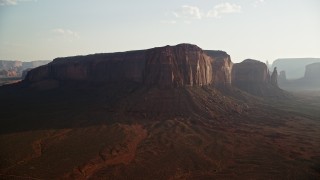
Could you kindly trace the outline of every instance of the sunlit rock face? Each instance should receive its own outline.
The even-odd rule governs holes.
[[[231,60],[230,55],[223,51],[218,51],[206,50],[205,52],[211,57],[213,58],[213,64],[212,62],[213,72],[213,79],[214,85],[220,86],[231,85],[231,81],[232,79],[231,75],[233,64]]]
[[[186,85],[193,86],[198,86],[207,85],[212,83],[213,76],[212,67],[212,58],[204,53],[200,48],[194,45],[185,44],[181,44],[174,47],[169,46],[158,48],[151,49],[147,51],[146,59],[145,76],[145,84],[150,85],[157,85],[163,87],[177,87]]]
[[[147,86],[157,86],[163,88],[170,87],[193,86],[200,86],[214,84],[220,84],[225,85],[231,83],[231,75],[232,63],[229,55],[222,51],[204,51],[196,45],[186,44],[180,44],[175,46],[169,46],[154,48],[146,50],[123,52],[117,53],[99,54],[61,58],[57,58],[52,62],[45,66],[40,67],[30,71],[26,77],[26,81],[31,82],[35,82],[47,79],[52,79],[60,81],[81,81],[112,82],[133,82],[140,83]]]

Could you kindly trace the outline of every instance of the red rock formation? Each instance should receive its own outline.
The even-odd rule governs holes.
[[[227,85],[231,85],[231,73],[233,64],[230,57],[226,52],[222,51],[216,51],[209,50],[205,51],[209,56],[213,58],[213,64],[212,62],[213,72],[213,80],[214,84],[219,86],[220,85],[224,86]]]
[[[247,84],[268,83],[269,81],[269,74],[267,66],[263,63],[259,61],[250,59],[247,59],[240,63],[235,64],[233,65],[232,76],[232,84],[236,86],[240,86],[243,84]]]
[[[61,83],[37,83],[42,81],[53,82],[47,80],[62,81],[81,81],[111,83],[122,83],[132,82],[147,86],[155,86],[161,88],[169,88],[185,86],[201,86],[206,85],[223,86],[221,87],[232,85],[246,91],[257,95],[261,94],[260,91],[264,91],[266,85],[275,86],[274,74],[271,82],[269,72],[266,64],[253,60],[246,60],[241,63],[233,65],[229,55],[222,51],[204,51],[196,45],[186,44],[180,44],[176,46],[169,46],[161,47],[145,50],[116,53],[100,54],[62,58],[58,58],[47,65],[31,70],[28,74],[25,81],[40,85],[43,84],[51,84],[43,88],[39,87],[38,89],[48,89],[48,87],[55,87]]]
[[[133,51],[131,52],[116,53],[104,54],[97,54],[85,56],[80,56],[61,58],[57,58],[52,62],[45,66],[40,67],[32,70],[27,74],[26,80],[30,82],[34,82],[47,79],[53,79],[67,81],[90,81],[107,82],[111,82],[132,81],[141,83],[143,80],[143,72],[145,64],[145,51]]]
[[[148,85],[159,85],[163,87],[175,87],[187,85],[194,86],[209,85],[212,81],[212,59],[208,56],[198,47],[194,45],[185,44],[181,44],[174,47],[169,46],[158,48],[148,50],[146,55],[145,82]]]
[[[31,83],[40,81],[45,80],[50,78],[50,70],[51,64],[49,64],[47,65],[38,67],[38,68],[33,69],[28,72],[26,78],[24,79]]]
[[[232,71],[232,85],[251,94],[259,96],[267,96],[280,97],[285,96],[285,94],[282,90],[278,88],[276,78],[277,80],[277,74],[276,69],[273,73],[272,77],[270,79],[270,74],[266,65],[266,64],[256,60],[247,59],[240,63],[234,64]]]
[[[222,51],[204,51],[195,45],[185,44],[181,44],[176,46],[168,46],[150,49],[146,50],[117,53],[99,54],[62,58],[57,58],[52,62],[45,66],[40,67],[30,71],[26,77],[26,81],[35,82],[47,79],[53,79],[61,81],[88,81],[111,82],[127,82],[129,81],[143,84],[149,86],[167,87],[192,86],[199,86],[213,84],[230,84],[231,80],[231,73],[232,63],[229,55]]]

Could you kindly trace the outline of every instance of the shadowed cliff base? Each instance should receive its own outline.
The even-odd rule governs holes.
[[[233,97],[226,96],[218,90],[210,86],[161,89],[154,87],[141,87],[141,84],[133,83],[114,83],[106,84],[102,83],[66,81],[59,84],[59,88],[48,90],[36,90],[23,83],[2,87],[0,93],[1,101],[6,103],[0,105],[0,108],[3,110],[1,116],[4,118],[0,121],[4,126],[1,127],[1,133],[10,133],[18,131],[26,131],[44,129],[51,129],[87,126],[101,124],[108,124],[116,122],[131,122],[130,119],[153,120],[158,120],[175,117],[196,117],[216,119],[221,115],[238,115],[244,113],[248,108],[246,102],[250,103],[252,98],[245,93],[232,91],[233,95],[244,99],[238,100]],[[91,117],[90,120],[80,120],[84,117]],[[20,113],[12,116],[15,112]],[[21,124],[22,121],[26,123]]]
[[[139,179],[150,178],[164,179],[182,177],[189,179],[200,178],[257,178],[262,176],[267,178],[296,177],[309,179],[319,177],[319,140],[320,116],[318,112],[320,99],[314,97],[308,100],[303,97],[293,99],[275,100],[262,99],[233,88],[225,88],[222,92],[210,86],[161,89],[156,87],[148,88],[140,88],[141,84],[113,84],[109,86],[99,83],[60,82],[60,88],[43,91],[35,91],[19,85],[6,86],[6,91],[2,88],[0,92],[2,111],[0,143],[1,143],[1,177],[8,178],[12,175],[22,178],[31,177],[43,179],[60,178],[84,179],[109,178],[126,179],[130,177]]]

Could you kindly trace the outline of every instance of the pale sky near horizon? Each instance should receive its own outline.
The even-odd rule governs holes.
[[[20,60],[24,61],[37,60],[51,60],[57,57],[136,50],[183,43],[195,44],[203,49],[214,50],[222,50],[230,54],[233,62],[239,62],[248,58],[271,62],[278,58],[309,57],[320,58],[320,0],[314,0],[130,0],[0,0],[0,60]]]

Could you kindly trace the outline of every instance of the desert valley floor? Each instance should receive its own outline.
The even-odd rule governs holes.
[[[1,92],[0,179],[152,179],[320,179],[320,93],[293,94],[284,99],[278,98],[258,98],[236,90],[219,90],[209,87],[199,87],[179,88],[163,90],[155,88],[137,88],[133,86],[122,88],[98,87],[93,86],[87,87],[73,85],[62,90],[46,91],[28,91],[13,87],[3,88]]]

